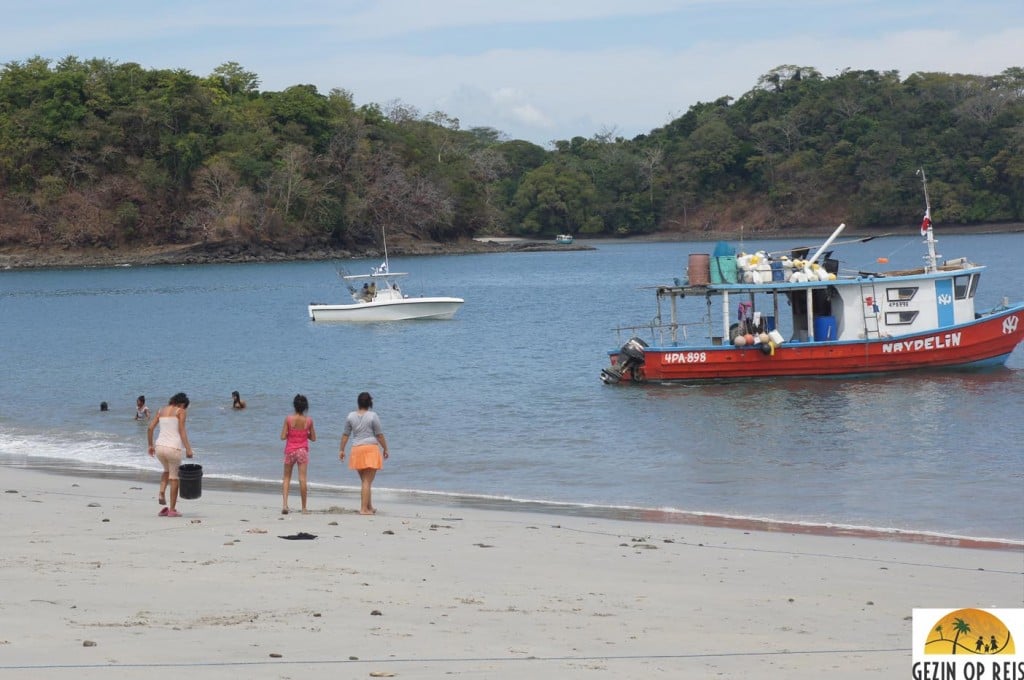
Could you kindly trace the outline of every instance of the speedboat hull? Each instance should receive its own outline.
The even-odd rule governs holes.
[[[452,319],[464,301],[460,298],[446,297],[423,297],[419,298],[407,298],[377,302],[360,302],[349,304],[309,304],[308,311],[310,320],[328,322],[364,322],[395,321],[425,319]]]

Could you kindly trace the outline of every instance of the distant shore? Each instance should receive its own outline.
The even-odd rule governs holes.
[[[196,243],[111,249],[0,247],[0,269],[27,269],[235,263],[338,260],[382,257],[382,252],[375,249],[356,251],[316,245],[309,247],[280,244],[253,244],[208,241]],[[447,243],[416,241],[410,240],[389,245],[389,256],[454,255],[488,253],[590,250],[595,247],[588,242],[610,241],[628,243],[738,241],[742,239],[825,239],[833,232],[832,228],[794,230],[694,231],[668,231],[618,238],[612,236],[580,237],[572,244],[557,244],[551,239],[535,239],[500,235],[484,236]],[[973,235],[1024,232],[1024,223],[1002,223],[967,226],[942,226],[938,233],[952,235]],[[867,227],[844,232],[844,239],[910,233],[914,230],[887,227]]]

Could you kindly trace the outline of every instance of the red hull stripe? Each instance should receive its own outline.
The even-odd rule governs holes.
[[[1003,364],[1014,349],[1024,338],[1024,311],[1017,309],[989,316],[970,324],[897,339],[877,339],[828,343],[785,343],[775,349],[774,355],[766,355],[757,346],[740,348],[728,346],[661,348],[645,348],[642,372],[643,379],[660,381],[683,380],[711,380],[766,377],[867,374],[939,368],[975,367]]]

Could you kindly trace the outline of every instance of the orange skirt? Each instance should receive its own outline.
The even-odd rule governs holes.
[[[354,470],[369,469],[382,469],[383,463],[383,459],[380,447],[375,444],[362,444],[364,445],[353,446],[349,458],[349,467]]]

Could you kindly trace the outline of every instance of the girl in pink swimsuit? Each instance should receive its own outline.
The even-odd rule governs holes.
[[[305,415],[308,408],[308,400],[304,395],[298,394],[293,399],[294,414],[285,418],[280,439],[286,442],[284,450],[283,484],[282,488],[283,498],[282,514],[289,514],[288,498],[293,466],[298,465],[301,502],[303,515],[307,513],[307,470],[309,459],[309,442],[316,441],[316,434],[312,418]]]

